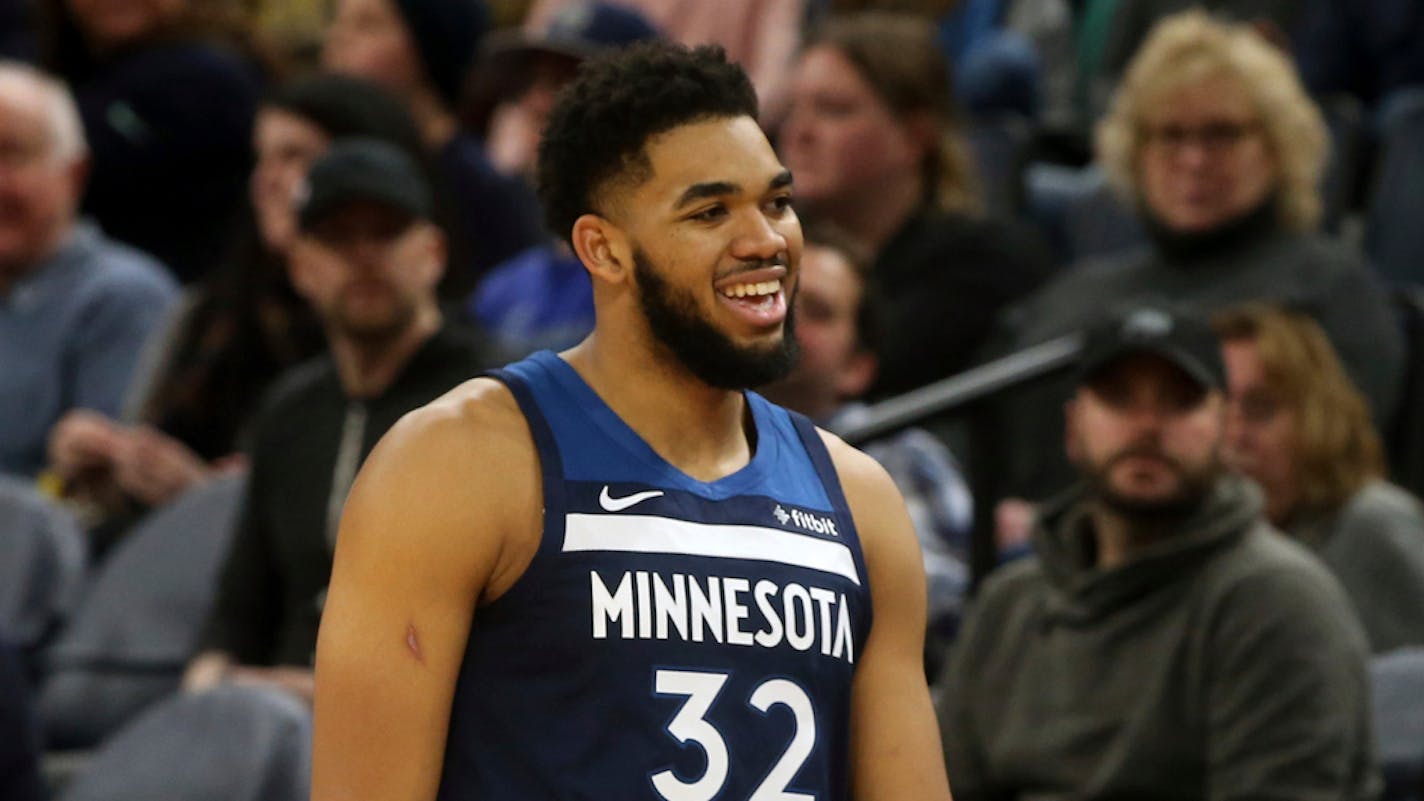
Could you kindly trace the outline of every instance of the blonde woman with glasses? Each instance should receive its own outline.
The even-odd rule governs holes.
[[[1156,295],[1208,314],[1250,300],[1282,302],[1311,311],[1338,352],[1348,374],[1365,395],[1377,425],[1388,424],[1396,405],[1403,366],[1403,342],[1385,292],[1356,251],[1321,234],[1319,183],[1327,154],[1327,132],[1319,111],[1306,94],[1287,55],[1246,25],[1223,22],[1199,10],[1168,17],[1157,25],[1129,67],[1097,134],[1098,159],[1121,199],[1141,217],[1150,239],[1143,248],[1073,267],[1002,319],[1008,350],[1025,347],[1077,329],[1095,311]],[[1061,387],[1053,395],[1036,398],[1033,412],[1018,410],[1004,418],[1012,428],[1011,491],[1036,495],[1059,488],[1067,474],[1062,464],[1045,458],[1062,438],[1050,427],[1064,391]]]

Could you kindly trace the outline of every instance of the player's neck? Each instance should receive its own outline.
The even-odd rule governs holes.
[[[608,346],[595,335],[563,355],[600,398],[662,458],[688,475],[701,481],[715,481],[746,466],[753,454],[750,417],[743,393],[708,386],[679,365],[666,365],[661,359],[627,357],[636,350]]]

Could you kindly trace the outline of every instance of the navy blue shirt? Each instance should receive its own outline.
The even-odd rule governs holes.
[[[663,460],[614,413],[565,361],[544,350],[495,374],[512,390],[534,434],[543,476],[544,525],[540,547],[525,573],[505,595],[476,611],[452,707],[440,799],[480,798],[488,801],[554,799],[746,799],[754,797],[847,799],[851,683],[872,616],[861,546],[829,456],[811,423],[747,392],[756,433],[755,454],[745,467],[713,483],[695,480]]]

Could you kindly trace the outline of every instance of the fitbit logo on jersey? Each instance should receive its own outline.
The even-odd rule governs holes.
[[[788,511],[778,504],[773,511],[773,516],[784,525],[789,522],[805,530],[821,534],[833,536],[839,536],[835,523],[832,519],[794,509]]]

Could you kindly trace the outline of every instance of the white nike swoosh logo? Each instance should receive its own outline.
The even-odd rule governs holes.
[[[605,511],[616,512],[624,510],[644,501],[664,495],[664,491],[645,491],[619,498],[612,497],[609,492],[609,488],[606,484],[602,489],[599,499],[600,504]]]

